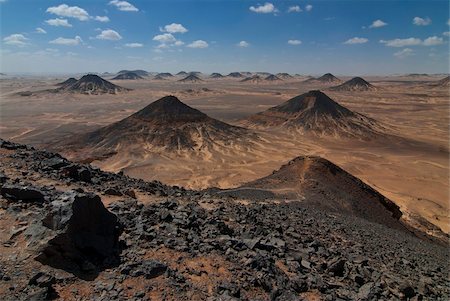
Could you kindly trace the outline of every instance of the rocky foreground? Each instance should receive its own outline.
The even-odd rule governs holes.
[[[55,154],[0,140],[1,191],[0,204],[0,293],[2,300],[295,300],[448,300],[450,295],[448,246],[419,239],[406,230],[400,230],[353,216],[318,209],[311,203],[276,200],[250,201],[235,195],[230,197],[166,186],[159,182],[146,182],[118,174],[104,172],[87,165],[73,163]]]

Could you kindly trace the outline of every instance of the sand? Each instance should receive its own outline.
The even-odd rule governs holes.
[[[236,125],[241,119],[283,102],[292,97],[314,89],[320,89],[336,101],[350,109],[376,119],[389,127],[393,133],[403,138],[398,140],[378,141],[363,141],[302,135],[279,129],[257,130],[263,141],[246,152],[232,150],[228,153],[214,149],[194,157],[188,154],[141,153],[141,146],[130,146],[129,151],[93,164],[110,171],[124,170],[129,175],[149,180],[156,179],[166,183],[194,188],[218,187],[229,188],[267,175],[294,157],[301,155],[319,155],[333,162],[364,181],[398,204],[406,215],[419,214],[448,233],[450,229],[449,202],[449,88],[437,88],[430,85],[431,81],[437,81],[441,77],[366,77],[365,79],[380,89],[372,92],[336,92],[327,90],[329,85],[310,83],[306,84],[299,78],[272,83],[242,83],[237,79],[208,79],[194,84],[177,82],[177,78],[163,81],[145,80],[120,80],[113,83],[134,90],[116,95],[109,94],[94,96],[53,93],[46,91],[67,78],[23,78],[1,79],[0,84],[0,137],[18,142],[31,144],[46,148],[56,141],[118,121],[163,96],[173,94],[189,105],[200,110],[214,118]],[[20,96],[17,92],[32,91],[32,96]],[[339,77],[344,81],[352,77]],[[212,91],[200,91],[205,87]],[[189,88],[195,92],[186,92]]]

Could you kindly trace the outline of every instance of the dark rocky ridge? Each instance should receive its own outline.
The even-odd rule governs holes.
[[[218,73],[212,73],[210,76],[210,78],[224,78],[224,76],[222,74]]]
[[[229,145],[247,147],[253,139],[257,139],[257,135],[249,130],[231,125],[212,118],[201,112],[186,105],[174,96],[166,96],[152,103],[143,109],[120,121],[86,134],[69,139],[61,142],[60,147],[80,150],[88,149],[90,155],[96,157],[114,153],[118,151],[118,146],[141,145],[147,144],[160,151],[196,151],[207,148],[227,148]],[[142,149],[143,154],[147,151]]]
[[[232,199],[162,185],[135,180],[122,175],[108,173],[66,160],[58,155],[17,144],[0,141],[1,186],[8,185],[24,186],[25,182],[32,181],[33,187],[45,196],[42,202],[25,202],[19,199],[0,198],[2,214],[0,233],[4,258],[0,256],[0,294],[4,300],[60,298],[66,300],[244,300],[308,300],[313,297],[322,300],[447,300],[450,295],[448,245],[440,246],[378,223],[373,223],[359,217],[336,212],[330,212],[303,202],[264,201],[241,203]],[[105,187],[118,190],[133,188],[139,196],[145,191],[147,197],[135,199],[123,193],[122,198],[109,204],[108,208],[117,218],[123,230],[118,242],[122,245],[117,262],[104,271],[101,265],[84,265],[84,272],[97,268],[99,275],[85,281],[73,276],[71,268],[57,269],[40,263],[28,255],[37,252],[26,247],[27,237],[34,223],[41,221],[51,212],[64,217],[64,211],[47,210],[64,195],[83,195],[82,189],[107,197]],[[91,173],[90,181],[72,178],[73,174],[66,172],[68,166],[77,171],[85,169]],[[146,198],[157,194],[161,197],[146,203]],[[47,186],[38,183],[35,179],[46,180]],[[88,250],[84,250],[82,256],[90,255]],[[90,240],[83,237],[83,243]]]
[[[201,79],[196,75],[192,73],[188,75],[184,78],[179,80],[179,82],[192,82],[192,83],[204,81]]]
[[[228,74],[227,77],[237,78],[241,78],[245,76],[243,75],[239,72],[232,72]]]
[[[122,92],[129,91],[129,89],[118,86],[94,74],[85,75],[77,81],[72,84],[63,86],[62,86],[54,91],[59,92],[66,92],[88,94],[117,94],[118,92]]]
[[[132,80],[143,79],[143,77],[134,72],[125,72],[117,75],[116,77],[112,78],[112,80]]]
[[[137,74],[137,75],[142,77],[146,77],[150,75],[147,71],[143,70],[122,70],[117,73],[117,75],[118,75],[126,73],[133,73]]]
[[[382,134],[384,129],[380,124],[373,119],[352,111],[340,105],[322,92],[317,90],[313,90],[293,98],[280,105],[271,108],[263,112],[251,116],[241,123],[245,126],[267,127],[278,126],[285,127],[294,130],[298,130],[319,135],[355,137],[363,139],[368,139]]]
[[[317,78],[311,78],[306,80],[305,82],[312,82],[327,83],[337,83],[341,82],[341,80],[330,73],[327,73]]]
[[[65,87],[69,86],[77,82],[77,79],[76,79],[72,77],[64,81],[56,84],[56,85],[60,86]]]
[[[355,77],[351,79],[340,85],[333,87],[332,87],[328,90],[337,91],[376,91],[377,87],[374,86],[360,77]]]

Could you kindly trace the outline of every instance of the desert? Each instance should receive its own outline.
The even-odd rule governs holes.
[[[448,300],[450,296],[449,267],[450,201],[450,97],[447,2],[336,2],[318,1],[314,3],[234,1],[121,1],[57,3],[42,0],[23,5],[13,0],[0,1],[2,25],[0,61],[0,300],[202,300],[209,301]]]

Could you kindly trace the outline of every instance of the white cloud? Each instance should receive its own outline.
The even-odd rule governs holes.
[[[397,47],[416,46],[420,45],[425,46],[434,46],[443,44],[444,42],[443,38],[435,36],[431,36],[422,41],[421,39],[415,38],[398,39],[388,40],[380,40],[380,43],[382,43],[390,47]]]
[[[130,3],[126,1],[112,0],[114,1],[110,1],[109,4],[112,5],[116,6],[120,11],[140,11],[135,6]]]
[[[202,40],[197,40],[193,42],[192,43],[187,45],[187,47],[194,48],[207,48],[209,46],[208,43]]]
[[[22,34],[11,34],[11,35],[4,38],[3,39],[4,43],[10,45],[22,47],[28,44],[27,41],[28,39]]]
[[[249,10],[256,13],[273,13],[277,12],[277,10],[275,6],[271,3],[267,2],[263,5],[256,6],[250,6]]]
[[[185,33],[188,31],[182,24],[172,23],[173,24],[165,25],[164,28],[160,31],[171,33]]]
[[[308,4],[308,5],[305,6],[305,10],[307,11],[311,11],[313,8],[313,6]]]
[[[183,42],[179,40],[178,40],[173,44],[176,46],[180,46],[184,45],[184,42]]]
[[[97,39],[104,40],[118,40],[122,39],[122,36],[117,32],[113,30],[109,29],[105,30],[102,30],[100,34],[96,36]]]
[[[450,37],[450,31],[448,31],[446,32],[441,33],[445,36]]]
[[[41,34],[46,34],[47,33],[43,28],[37,27],[35,32]]]
[[[172,34],[168,33],[164,33],[164,34],[157,35],[153,37],[153,40],[162,43],[172,43],[176,42],[176,39]]]
[[[76,36],[75,38],[64,38],[60,37],[56,39],[49,42],[51,44],[55,44],[69,46],[74,46],[78,45],[83,42],[80,36]]]
[[[250,44],[246,41],[241,41],[236,45],[239,47],[245,48],[250,46]]]
[[[296,12],[300,12],[302,11],[300,7],[301,6],[296,5],[295,6],[291,6],[289,7],[287,12],[289,13]]]
[[[67,21],[69,20],[65,19],[55,18],[56,19],[51,19],[44,21],[49,25],[54,26],[71,27],[73,26]]]
[[[409,48],[404,48],[406,49],[403,49],[393,54],[398,58],[406,58],[406,57],[414,55],[414,51],[413,50]]]
[[[108,22],[110,21],[109,17],[105,16],[97,16],[94,18],[96,21],[103,22]]]
[[[431,46],[440,45],[444,43],[443,38],[435,36],[431,36],[433,37],[429,37],[423,41],[423,45],[426,46]]]
[[[131,48],[136,48],[143,47],[143,44],[141,43],[128,43],[123,46]]]
[[[369,27],[370,28],[378,28],[383,27],[388,25],[389,24],[379,19],[374,21],[373,22]]]
[[[413,24],[419,26],[426,26],[431,24],[432,20],[430,18],[426,17],[425,19],[420,17],[414,17],[413,20]]]
[[[450,19],[448,19],[447,24],[449,27],[450,25]]]
[[[288,41],[287,43],[291,45],[298,45],[302,44],[302,41],[298,40],[288,40]]]
[[[401,47],[410,46],[421,45],[422,43],[421,39],[415,38],[397,39],[399,38],[396,39],[390,40],[380,40],[380,43],[382,43],[390,47]]]
[[[69,6],[65,4],[61,4],[61,5],[54,7],[50,7],[45,11],[59,16],[75,18],[81,21],[86,21],[89,19],[89,15],[86,10],[76,6]]]
[[[354,37],[350,39],[348,39],[348,40],[343,43],[345,44],[363,44],[368,42],[368,39],[366,38]]]

